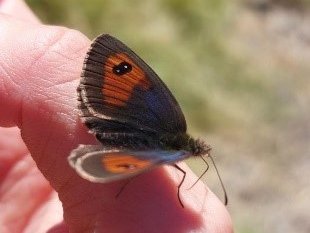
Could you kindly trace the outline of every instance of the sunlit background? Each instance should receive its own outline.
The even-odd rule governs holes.
[[[275,233],[294,232],[305,233],[310,231],[310,92],[310,0],[237,0],[233,1],[215,0],[160,0],[156,1],[134,0],[88,0],[28,0],[27,2],[45,23],[61,25],[80,30],[91,39],[102,33],[109,33],[119,38],[139,54],[159,75],[165,81],[177,98],[186,116],[190,132],[205,139],[212,145],[215,158],[228,193],[230,202],[228,207],[233,219],[235,232],[248,233],[271,232]],[[205,178],[209,186],[222,198],[223,196],[214,168],[209,170]],[[205,169],[205,165],[198,159],[189,162],[198,175]]]

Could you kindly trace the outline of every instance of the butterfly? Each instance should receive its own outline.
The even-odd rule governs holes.
[[[101,144],[97,145],[81,145],[72,151],[68,159],[69,163],[81,177],[92,182],[107,183],[132,177],[164,164],[169,164],[174,166],[184,174],[183,178],[178,188],[178,198],[183,207],[179,194],[180,189],[186,174],[176,163],[192,156],[200,156],[207,155],[211,148],[206,143],[187,134],[187,125],[180,106],[168,88],[152,69],[134,52],[119,40],[107,34],[99,35],[93,42],[85,58],[80,83],[77,89],[80,114],[82,121]]]

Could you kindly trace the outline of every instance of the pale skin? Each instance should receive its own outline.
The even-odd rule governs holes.
[[[97,143],[93,136],[87,133],[87,129],[80,121],[77,114],[76,88],[78,84],[82,63],[90,42],[88,38],[79,32],[63,27],[42,25],[29,8],[20,0],[5,0],[0,2],[0,107],[0,192],[0,233],[15,232],[71,232],[75,233],[102,232],[118,233],[127,232],[157,232],[180,233],[195,232],[226,233],[233,232],[231,219],[225,206],[202,182],[198,182],[191,190],[186,189],[198,179],[184,163],[177,164],[188,173],[180,194],[186,208],[182,208],[177,199],[177,187],[183,175],[173,167],[165,166],[141,175],[131,181],[116,200],[115,196],[125,182],[121,181],[103,185],[91,183],[79,177],[67,162],[67,157],[72,149],[79,144],[93,144]]]

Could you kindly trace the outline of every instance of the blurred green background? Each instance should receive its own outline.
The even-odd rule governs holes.
[[[153,1],[133,0],[129,1],[95,0],[27,0],[30,7],[37,13],[44,23],[62,25],[82,31],[91,39],[102,33],[109,33],[119,38],[140,55],[159,75],[165,81],[177,98],[186,116],[190,132],[205,139],[212,145],[215,158],[228,192],[230,202],[228,207],[233,219],[235,232],[246,233],[271,232],[310,232],[310,205],[309,198],[310,190],[309,147],[310,129],[309,119],[310,113],[310,65],[310,0],[237,0],[233,1],[215,0],[163,0]],[[210,169],[205,178],[210,187],[222,198],[220,186],[214,170]],[[205,168],[205,165],[198,159],[189,163],[199,175]]]

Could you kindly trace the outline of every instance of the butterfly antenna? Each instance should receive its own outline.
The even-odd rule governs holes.
[[[220,181],[221,186],[224,193],[224,203],[226,207],[228,203],[228,199],[226,190],[220,175],[215,163],[213,158],[209,153],[208,156],[209,156],[216,171],[218,177]],[[203,158],[202,156],[202,159],[206,162]]]

